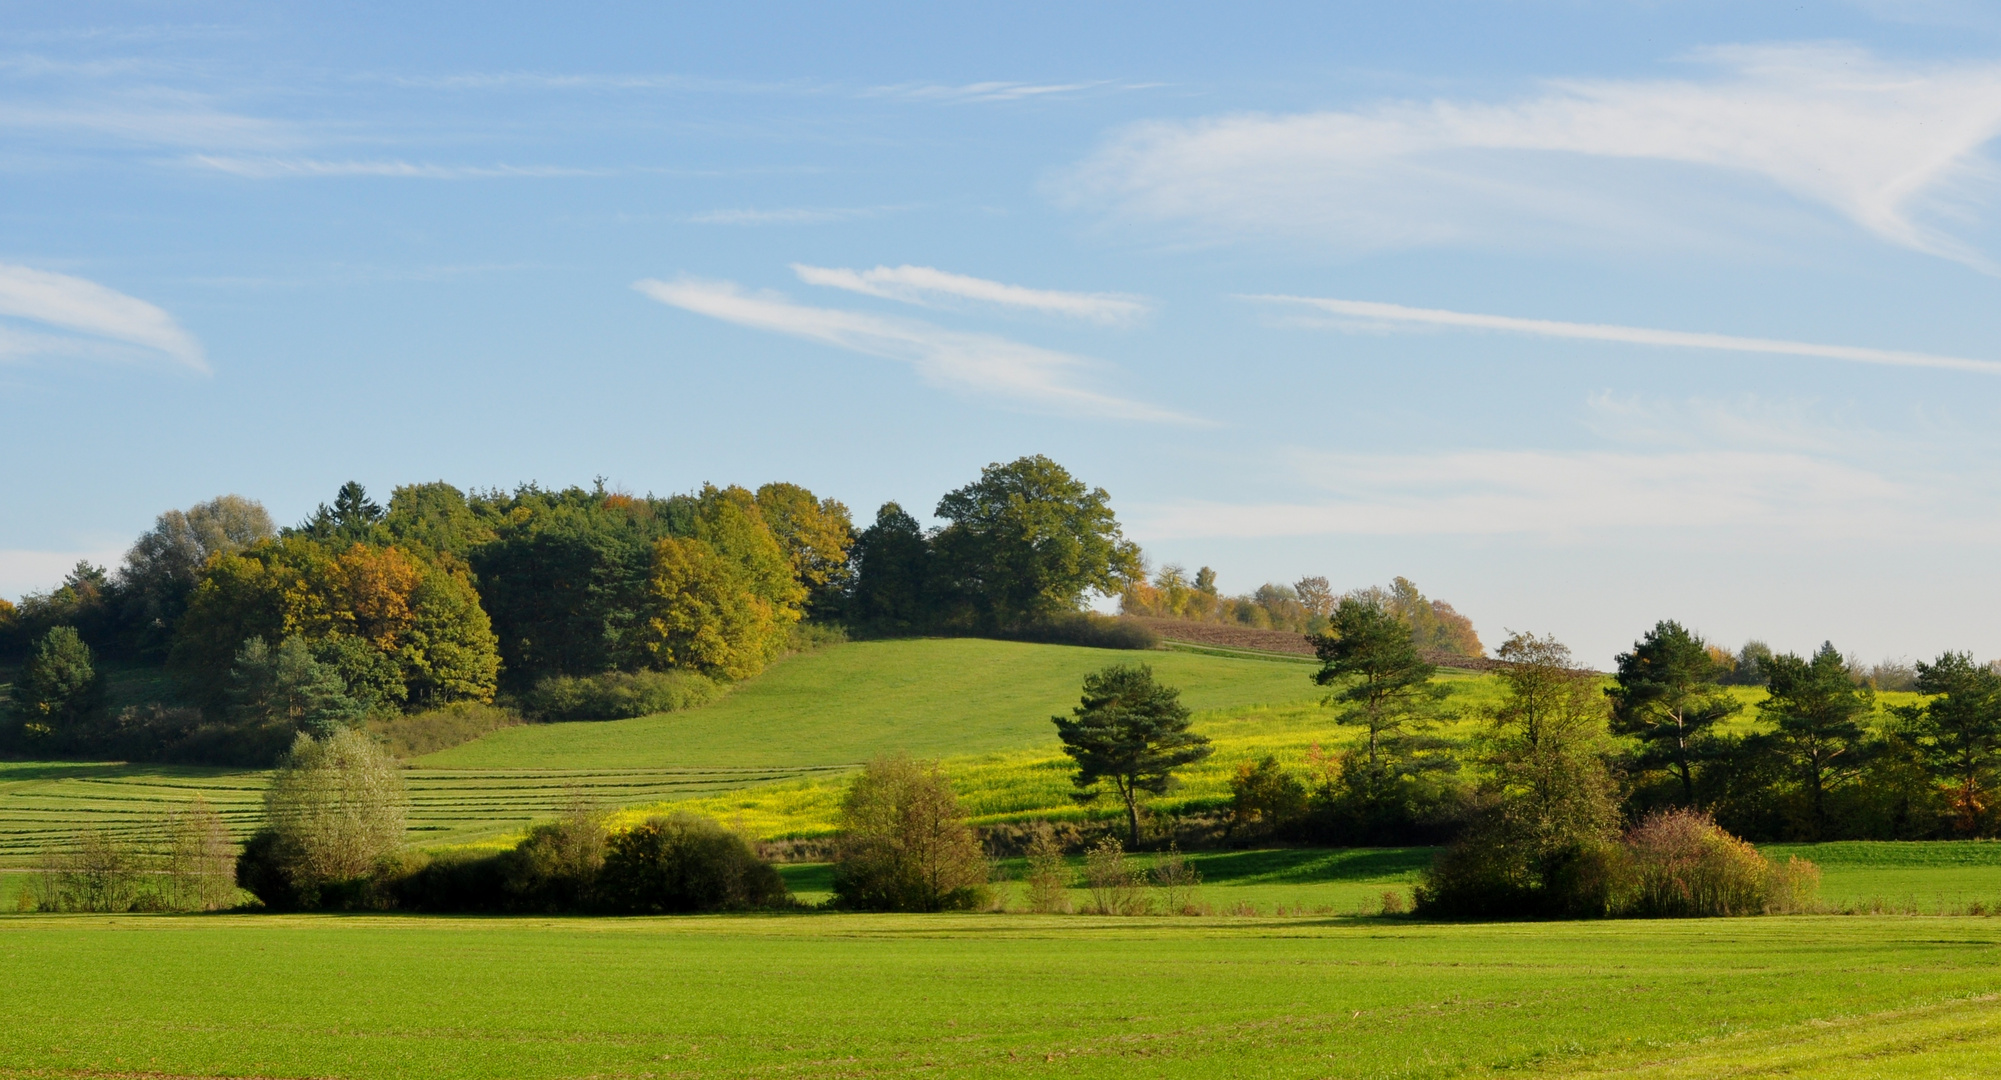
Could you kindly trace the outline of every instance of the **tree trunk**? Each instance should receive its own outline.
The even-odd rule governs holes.
[[[1129,825],[1129,837],[1128,850],[1135,849],[1139,846],[1139,830],[1136,809],[1136,789],[1122,784],[1120,789],[1127,809]]]

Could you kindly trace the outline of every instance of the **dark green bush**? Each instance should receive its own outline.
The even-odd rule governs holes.
[[[622,719],[693,708],[718,699],[725,691],[721,685],[702,674],[680,671],[643,671],[635,672],[608,672],[590,676],[552,676],[542,679],[522,698],[526,713],[544,722]]]
[[[636,914],[677,913],[777,907],[787,900],[787,888],[775,869],[757,856],[744,839],[711,819],[684,812],[667,817],[656,817],[610,838],[597,884],[597,902],[604,910]]]

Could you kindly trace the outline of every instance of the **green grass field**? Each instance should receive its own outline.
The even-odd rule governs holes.
[[[33,916],[0,920],[0,1027],[7,1047],[0,1076],[510,1077],[647,1076],[1453,1077],[1482,1075],[1928,1077],[1988,1075],[2001,1055],[2001,920],[1821,917],[1577,924],[1428,925],[1376,919],[1119,919],[1010,916],[835,916],[577,920],[294,917]]]
[[[790,658],[713,705],[690,711],[619,721],[525,726],[503,730],[467,744],[417,759],[417,767],[494,768],[759,767],[858,764],[879,753],[902,751],[921,757],[982,754],[1054,743],[1049,717],[1075,707],[1084,676],[1110,663],[1144,661],[1196,711],[1318,700],[1311,660],[1232,658],[1171,651],[1131,652],[960,638],[856,642]]]

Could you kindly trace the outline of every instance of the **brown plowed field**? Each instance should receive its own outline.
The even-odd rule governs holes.
[[[1136,618],[1165,639],[1220,648],[1309,656],[1316,654],[1308,636],[1293,632],[1262,629],[1238,625],[1153,617]],[[1428,651],[1423,655],[1426,661],[1438,666],[1477,671],[1491,670],[1499,665],[1497,661],[1482,657],[1468,657],[1440,651]]]

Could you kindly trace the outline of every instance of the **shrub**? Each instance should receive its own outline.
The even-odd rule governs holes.
[[[1150,901],[1145,892],[1144,876],[1127,860],[1122,844],[1115,838],[1106,836],[1086,853],[1085,874],[1086,884],[1092,899],[1092,913],[1108,915],[1143,915],[1150,909]]]
[[[1038,822],[1027,845],[1027,901],[1031,911],[1042,914],[1067,913],[1070,909],[1068,891],[1071,875],[1062,847],[1053,829],[1045,822]]]
[[[137,854],[127,844],[101,828],[77,832],[68,849],[45,848],[34,884],[36,910],[64,912],[124,912],[132,909],[138,901],[141,871]]]
[[[343,728],[320,740],[301,734],[283,766],[275,773],[265,796],[266,815],[273,838],[258,849],[258,859],[271,859],[290,887],[287,899],[299,906],[319,906],[325,891],[329,902],[346,895],[343,884],[364,881],[382,858],[402,842],[409,802],[396,764],[360,732]],[[250,875],[270,889],[259,868]],[[265,893],[246,883],[262,900]]]
[[[233,906],[237,892],[233,875],[236,847],[219,815],[198,795],[189,805],[168,812],[164,829],[166,848],[162,895],[163,905],[171,910],[208,911]]]
[[[412,758],[463,744],[505,727],[520,725],[521,719],[509,710],[475,702],[456,702],[437,709],[371,721],[367,727],[368,732],[377,738],[388,753],[397,758]]]
[[[1765,911],[1772,914],[1795,914],[1811,912],[1818,908],[1821,873],[1815,863],[1790,855],[1785,863],[1771,866],[1767,877]]]
[[[635,913],[680,913],[778,906],[788,893],[775,869],[757,857],[747,842],[712,819],[684,812],[668,817],[656,817],[609,839],[598,881],[599,902],[608,910]]]
[[[1201,875],[1187,860],[1177,847],[1171,844],[1168,852],[1157,859],[1151,870],[1151,876],[1156,887],[1160,890],[1164,913],[1171,915],[1193,913],[1199,910],[1198,893],[1201,882]]]
[[[526,712],[544,722],[622,719],[682,710],[706,704],[722,696],[725,687],[705,675],[688,671],[642,671],[634,672],[608,672],[590,676],[553,676],[541,679],[523,700]]]
[[[902,911],[964,910],[981,907],[988,901],[988,866],[951,788],[936,764],[899,757],[875,759],[854,779],[843,799],[840,816],[840,838],[834,874],[835,901],[839,906],[867,910]]]
[[[1624,907],[1631,914],[1653,917],[1731,916],[1761,913],[1766,904],[1771,868],[1754,847],[1719,828],[1707,814],[1685,810],[1673,810],[1652,814],[1627,835],[1625,843],[1633,859],[1632,891]]]
[[[1549,846],[1536,828],[1508,814],[1505,807],[1487,806],[1455,843],[1441,852],[1414,894],[1419,915],[1448,918],[1561,918],[1600,917],[1615,913],[1624,887],[1628,859],[1619,845],[1592,837],[1582,837],[1562,847]]]
[[[579,800],[573,803],[559,821],[534,827],[523,841],[503,858],[504,888],[513,906],[528,910],[558,911],[587,909],[595,902],[596,888],[605,864],[607,850],[606,811],[594,804]]]
[[[1241,763],[1231,781],[1232,796],[1230,829],[1232,836],[1247,839],[1261,838],[1282,832],[1303,818],[1307,809],[1308,796],[1304,783],[1282,767],[1275,756],[1268,755],[1255,764],[1248,762]]]

